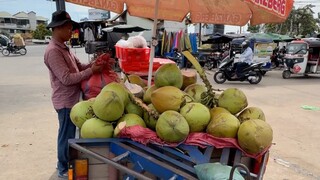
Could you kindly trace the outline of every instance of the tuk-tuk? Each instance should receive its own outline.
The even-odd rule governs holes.
[[[320,38],[304,38],[302,39],[293,41],[287,45],[286,50],[286,54],[284,58],[285,69],[282,74],[282,78],[286,79],[290,78],[291,74],[303,75],[314,74],[319,74],[320,72],[319,55],[320,57]]]
[[[10,44],[10,40],[7,36],[0,34],[0,52],[2,52],[3,48],[7,46],[8,44],[9,42]]]
[[[272,52],[276,45],[273,41],[272,39],[262,38],[256,38],[253,37],[249,38],[236,38],[231,41],[231,45],[230,54],[231,58],[232,56],[236,57],[234,62],[238,62],[241,52],[242,54],[242,49],[241,45],[243,41],[248,40],[250,41],[250,47],[252,50],[254,54],[253,61],[255,63],[261,62],[265,62],[264,66],[262,66],[263,70],[263,75],[272,68],[271,59]]]

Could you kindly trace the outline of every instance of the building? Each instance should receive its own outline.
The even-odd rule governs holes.
[[[154,23],[153,19],[131,16],[126,9],[123,13],[116,16],[108,20],[107,19],[107,24],[111,25],[120,24],[125,24],[138,26],[147,29],[149,29],[149,31],[144,31],[142,36],[146,39],[147,42],[150,42],[152,38],[152,31]],[[182,30],[184,33],[187,27],[184,21],[182,22],[176,22],[170,21],[158,20],[157,29],[157,30],[162,29],[166,30],[168,32],[177,32],[181,30]],[[130,36],[138,35],[141,32],[132,32],[134,33],[129,33]]]
[[[32,31],[34,31],[39,24],[46,24],[48,23],[48,19],[41,16],[36,16],[36,13],[32,11],[28,13],[24,12],[19,12],[13,15],[9,13],[4,11],[0,11],[0,33],[8,34],[12,35],[16,33],[20,33],[22,34],[29,33]]]

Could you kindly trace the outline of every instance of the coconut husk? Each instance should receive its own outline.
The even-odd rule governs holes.
[[[195,71],[187,69],[186,70],[185,69],[181,70],[181,71],[183,78],[183,84],[181,89],[183,90],[188,86],[197,82],[197,75]]]

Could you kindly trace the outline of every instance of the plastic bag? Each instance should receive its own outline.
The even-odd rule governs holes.
[[[106,53],[101,55],[94,61],[96,61],[95,63],[99,65],[104,65],[104,68],[100,74],[93,74],[89,79],[82,81],[81,86],[84,101],[89,99],[97,96],[100,92],[104,86],[112,82],[119,82],[120,80],[117,74],[113,71],[112,66],[114,65],[115,61],[114,59],[110,58],[110,54]]]
[[[146,40],[143,36],[139,35],[135,36],[129,37],[127,41],[128,41],[129,45],[132,44],[133,48],[145,48],[147,47],[147,43]]]
[[[218,163],[207,163],[196,165],[194,166],[197,176],[199,180],[229,180],[230,174],[230,172],[232,168],[231,166],[223,165],[222,164],[217,162]],[[234,172],[233,176],[233,180],[245,180],[237,169]]]

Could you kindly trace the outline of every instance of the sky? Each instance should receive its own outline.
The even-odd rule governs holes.
[[[51,20],[51,15],[56,9],[56,3],[49,0],[0,0],[0,11],[4,11],[8,12],[13,15],[21,11],[23,11],[27,13],[31,11],[34,11],[37,15],[38,16],[42,16],[49,19],[49,23]],[[90,8],[66,2],[66,9],[68,13],[69,13],[73,20],[78,21],[83,18],[88,17],[88,9],[91,9]],[[316,7],[312,9],[317,13],[320,12],[320,3],[318,3],[319,0],[297,0],[295,1],[304,2],[308,2],[305,4],[295,4],[296,7],[300,7],[305,5],[309,2],[317,2]],[[225,28],[225,32],[234,32],[236,33],[240,31],[240,27],[238,26],[226,26]],[[247,27],[242,27],[242,31],[245,31]],[[111,13],[111,17],[112,16],[116,15],[113,13]]]

